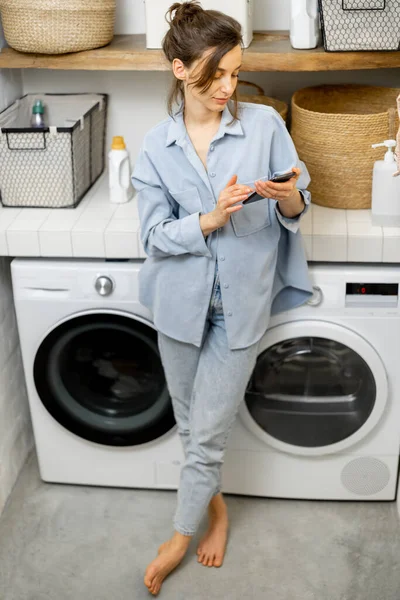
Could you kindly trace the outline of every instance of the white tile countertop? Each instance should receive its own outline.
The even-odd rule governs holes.
[[[67,209],[21,208],[0,207],[0,255],[36,257],[138,258],[145,256],[139,236],[139,219],[137,205],[134,197],[129,203],[119,205],[110,203],[108,196],[108,176],[105,172],[89,191],[76,208]]]
[[[357,210],[333,209],[311,204],[310,209],[301,222],[301,229],[305,244],[308,261],[395,263],[400,263],[400,227],[387,227],[373,226],[371,220],[371,209]]]
[[[110,204],[108,197],[108,180],[106,172],[83,199],[76,209],[12,208],[0,207],[0,256],[13,256],[99,258],[145,258],[139,234],[140,226],[136,200],[120,205]],[[352,210],[330,209],[313,204],[301,222],[301,227],[308,261],[359,262],[382,262],[393,263],[400,262],[400,228],[371,226],[371,210]]]

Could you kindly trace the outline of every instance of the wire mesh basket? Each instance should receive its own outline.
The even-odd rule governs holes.
[[[105,164],[105,146],[107,94],[26,94],[0,113],[0,200],[4,207],[26,207],[67,208],[76,207],[82,198],[103,172]],[[45,128],[31,128],[30,121],[33,104],[40,99],[45,107]]]
[[[324,48],[328,51],[365,51],[400,50],[400,0],[318,0],[319,4]]]

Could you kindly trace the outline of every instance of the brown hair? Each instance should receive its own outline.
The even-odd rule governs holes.
[[[165,16],[170,27],[163,40],[162,45],[163,52],[170,63],[176,58],[180,59],[187,69],[193,62],[201,57],[206,50],[215,49],[205,61],[199,78],[192,84],[201,88],[201,93],[205,93],[211,86],[220,61],[224,55],[238,45],[243,46],[242,39],[241,25],[233,18],[221,12],[212,10],[204,10],[197,0],[180,3],[176,2],[170,7]],[[183,81],[175,79],[168,98],[168,112],[172,116],[174,103],[184,99]],[[237,120],[237,99],[236,89],[232,97],[234,103],[233,110],[233,118]]]

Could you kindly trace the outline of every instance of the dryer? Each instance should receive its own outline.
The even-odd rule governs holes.
[[[180,468],[183,455],[157,345],[157,336],[148,311],[138,301],[138,274],[143,260],[115,261],[96,260],[14,259],[12,263],[12,277],[17,318],[28,396],[41,477],[43,481],[93,485],[157,488],[177,488]]]
[[[283,498],[347,500],[395,500],[399,461],[400,431],[400,312],[399,297],[400,267],[386,265],[324,264],[310,264],[314,293],[308,303],[296,309],[274,316],[260,344],[258,360],[247,389],[245,399],[228,444],[222,480],[224,492]]]

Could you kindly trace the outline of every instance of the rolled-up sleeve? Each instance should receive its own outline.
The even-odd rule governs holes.
[[[304,203],[304,209],[300,214],[293,218],[285,217],[280,211],[277,202],[275,205],[275,211],[278,219],[281,224],[290,231],[295,233],[298,231],[301,219],[307,211],[311,200],[311,195],[307,188],[311,180],[306,165],[299,158],[292,139],[282,118],[277,113],[275,121],[276,128],[272,140],[270,159],[270,169],[271,177],[289,171],[294,167],[298,167],[301,171],[300,177],[297,182],[297,188],[303,197]]]
[[[136,190],[141,230],[141,239],[146,255],[156,257],[164,257],[189,253],[194,255],[211,257],[212,256],[206,244],[199,220],[200,216],[199,212],[178,219],[173,212],[178,210],[164,186],[157,171],[146,151],[142,149],[137,160],[132,176],[132,184]]]
[[[295,217],[290,218],[285,216],[280,212],[279,207],[276,201],[275,208],[276,214],[279,221],[283,226],[294,233],[298,231],[300,224],[300,219],[304,216],[308,209],[310,203],[311,193],[307,190],[297,188],[302,196],[304,203],[304,207],[301,213]]]

